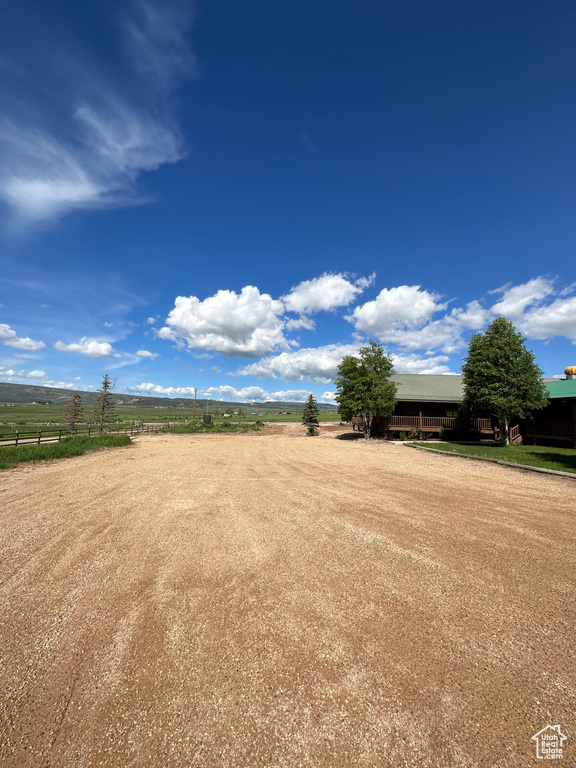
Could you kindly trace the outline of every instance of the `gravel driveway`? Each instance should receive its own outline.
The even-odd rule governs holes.
[[[559,724],[567,737],[563,768],[576,763],[574,630],[575,481],[415,451],[401,445],[337,439],[328,427],[318,438],[305,438],[299,425],[269,427],[259,435],[139,436],[130,447],[0,472],[0,764],[5,768],[109,766],[115,768],[412,766],[422,768],[509,766],[515,768],[536,764],[534,734],[548,724]]]

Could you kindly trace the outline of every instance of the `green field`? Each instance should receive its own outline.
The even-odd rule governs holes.
[[[0,469],[10,468],[21,463],[41,461],[81,455],[89,451],[100,450],[104,448],[125,446],[131,443],[130,437],[123,435],[104,435],[96,437],[77,436],[65,438],[58,442],[35,445],[28,445],[3,447],[0,451]]]
[[[463,445],[445,443],[431,444],[414,442],[414,445],[418,445],[455,454],[461,454],[477,456],[546,469],[568,472],[576,474],[576,450],[572,448],[561,448],[541,446],[511,446]]]
[[[12,406],[0,405],[0,433],[10,433],[16,431],[36,431],[47,428],[60,428],[63,424],[66,405],[53,403],[48,405],[36,404],[19,404]],[[146,423],[179,422],[184,424],[192,420],[193,408],[128,406],[116,405],[115,410],[118,419],[114,423],[114,427],[126,428],[142,422]],[[241,407],[242,415],[224,417],[224,415],[214,416],[216,410],[223,415],[225,409],[217,403],[215,403],[208,408],[196,409],[196,419],[200,418],[207,412],[213,415],[216,421],[254,421],[259,419],[263,421],[281,421],[300,422],[303,405],[298,405],[291,409],[282,410],[277,416],[269,408]],[[321,422],[338,422],[340,418],[337,412],[322,411],[318,417]],[[92,407],[85,406],[85,415],[89,416]]]

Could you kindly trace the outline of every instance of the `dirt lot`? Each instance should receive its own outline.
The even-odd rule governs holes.
[[[425,767],[536,765],[533,734],[548,724],[559,724],[566,735],[564,767],[576,764],[574,629],[575,482],[376,442],[338,440],[330,427],[318,438],[305,438],[299,425],[272,426],[265,435],[142,436],[130,447],[0,472],[0,764],[5,768],[110,766],[116,768],[299,766],[414,766]]]

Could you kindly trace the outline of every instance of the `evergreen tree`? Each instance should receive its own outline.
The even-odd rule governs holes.
[[[76,432],[78,425],[82,423],[84,411],[82,401],[82,395],[78,392],[74,392],[67,407],[65,414],[64,421],[70,428],[72,433]]]
[[[467,357],[462,368],[464,387],[463,409],[473,417],[495,418],[498,423],[501,444],[509,443],[510,418],[530,418],[533,412],[544,408],[548,401],[547,391],[542,379],[543,372],[535,362],[533,353],[525,347],[525,338],[515,329],[514,325],[503,317],[498,317],[490,324],[485,333],[474,334],[470,340]]]
[[[391,358],[385,354],[381,344],[370,341],[369,346],[359,349],[359,357],[349,356],[344,357],[338,368],[339,376],[336,380],[337,393],[335,398],[338,403],[338,411],[344,421],[351,421],[354,416],[359,416],[366,440],[370,438],[373,418],[377,416],[389,416],[395,408],[396,384],[390,379],[394,372]]]
[[[319,417],[319,409],[314,397],[311,393],[304,406],[302,417],[302,424],[307,427],[307,433],[310,437],[318,434],[319,422],[318,415]]]
[[[97,428],[101,435],[109,423],[115,419],[115,408],[113,400],[113,388],[114,384],[107,373],[102,380],[101,389],[97,392],[97,396],[92,413],[91,421]]]

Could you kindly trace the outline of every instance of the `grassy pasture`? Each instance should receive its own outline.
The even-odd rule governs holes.
[[[35,431],[49,427],[59,428],[63,426],[66,404],[18,404],[14,406],[0,406],[0,433],[19,431]],[[152,407],[136,406],[123,406],[117,405],[115,411],[120,427],[129,427],[141,421],[145,423],[178,422],[192,421],[193,408]],[[268,408],[242,408],[244,415],[227,417],[220,416],[214,417],[214,411],[218,409],[221,415],[224,409],[216,403],[208,409],[217,423],[225,421],[238,422],[249,420],[300,422],[303,406],[297,405],[288,415],[284,412],[275,416]],[[320,422],[339,422],[339,413],[321,412],[319,418]],[[201,418],[206,411],[205,407],[196,409],[196,419]],[[84,413],[86,418],[90,415],[91,406],[85,406]]]
[[[576,473],[576,450],[571,448],[560,448],[543,446],[513,445],[506,446],[468,445],[460,445],[448,443],[429,444],[416,442],[414,444],[455,454],[461,454],[477,456],[546,469]]]

